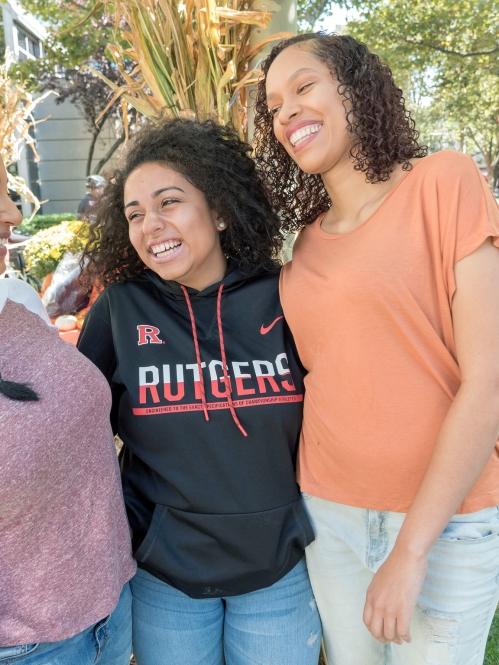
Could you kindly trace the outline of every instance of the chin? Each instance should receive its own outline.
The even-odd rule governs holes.
[[[187,271],[179,267],[176,267],[172,265],[160,265],[152,264],[147,267],[154,272],[165,281],[179,281],[184,276]]]
[[[326,172],[331,166],[331,160],[330,156],[326,160],[325,156],[315,155],[311,153],[302,156],[299,152],[297,155],[290,155],[301,170],[308,174],[321,174]]]
[[[326,172],[328,169],[322,161],[312,160],[304,160],[300,162],[296,162],[300,169],[304,172],[308,174],[315,175],[320,175]]]

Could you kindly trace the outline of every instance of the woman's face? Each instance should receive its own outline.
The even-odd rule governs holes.
[[[347,100],[338,93],[338,82],[332,76],[329,68],[306,49],[294,44],[281,52],[271,65],[266,78],[266,92],[268,108],[273,116],[273,124],[275,136],[292,158],[304,172],[314,174],[323,174],[340,164],[348,164],[350,169],[349,153],[352,145],[352,134],[348,131],[345,105]]]
[[[8,194],[7,181],[7,173],[2,159],[0,156],[0,274],[4,273],[6,269],[6,265],[7,249],[6,245],[11,233],[12,226],[18,226],[22,221],[22,215],[16,206],[10,198]]]
[[[220,245],[218,220],[208,206],[204,194],[187,181],[181,174],[163,165],[156,163],[145,163],[133,171],[126,181],[124,190],[125,214],[128,220],[130,241],[145,265],[166,280],[174,280],[188,286],[200,290],[222,279],[226,269],[226,261]]]

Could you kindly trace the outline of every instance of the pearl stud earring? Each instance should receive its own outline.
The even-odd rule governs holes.
[[[223,229],[224,227],[225,229],[225,224],[224,222],[220,222],[218,225],[218,227]]]

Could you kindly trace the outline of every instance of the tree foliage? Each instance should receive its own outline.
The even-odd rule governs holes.
[[[329,13],[333,4],[333,0],[297,0],[297,11],[299,31],[303,33],[314,31],[318,22],[326,15]]]
[[[106,55],[106,47],[112,36],[113,20],[101,6],[86,23],[77,27],[92,11],[95,4],[93,0],[19,0],[23,9],[42,21],[48,30],[48,38],[43,45],[44,57],[36,60],[28,60],[18,64],[17,77],[23,80],[34,90],[50,90],[58,93],[57,104],[69,101],[77,107],[82,115],[92,138],[87,157],[86,173],[100,172],[126,137],[119,102],[108,107],[111,94],[109,88],[99,77],[83,66],[88,65],[115,83],[121,82],[117,68]],[[117,127],[117,139],[97,166],[92,169],[93,157],[97,141],[106,120],[112,121]],[[128,122],[134,122],[131,116]]]
[[[112,23],[111,19],[102,8],[94,14],[90,22],[75,30],[74,26],[81,22],[92,11],[94,0],[17,0],[22,8],[34,16],[46,26],[48,33],[48,37],[43,46],[44,50],[44,58],[35,61],[31,60],[20,63],[20,71],[25,78],[29,79],[33,86],[37,86],[37,79],[42,71],[47,73],[56,69],[63,71],[70,69],[74,69],[93,56],[108,43],[112,30]]]
[[[408,96],[421,124],[425,138],[440,144],[446,140],[471,153],[481,152],[485,160],[490,183],[497,179],[499,160],[499,0],[493,0],[376,0],[351,0],[347,5],[359,11],[359,19],[348,22],[348,32],[363,41],[389,64],[397,80]]]

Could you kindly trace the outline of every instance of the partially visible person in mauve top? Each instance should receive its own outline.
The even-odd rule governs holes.
[[[328,662],[343,665],[427,665],[482,665],[487,635],[499,598],[499,208],[471,157],[453,150],[428,155],[388,67],[363,44],[348,35],[305,34],[279,43],[262,65],[255,115],[256,158],[270,197],[285,226],[301,229],[290,261],[283,269],[280,286],[283,309],[307,373],[298,478],[317,539],[306,550],[309,573],[321,616]]]
[[[135,572],[114,444],[109,418],[111,397],[107,382],[95,366],[73,347],[60,339],[56,328],[51,326],[37,293],[23,281],[0,278],[0,662],[28,665],[71,664],[128,665],[131,651],[131,595],[128,582]],[[0,159],[0,275],[6,270],[6,243],[12,227],[21,223],[21,216],[8,196],[6,170]]]

